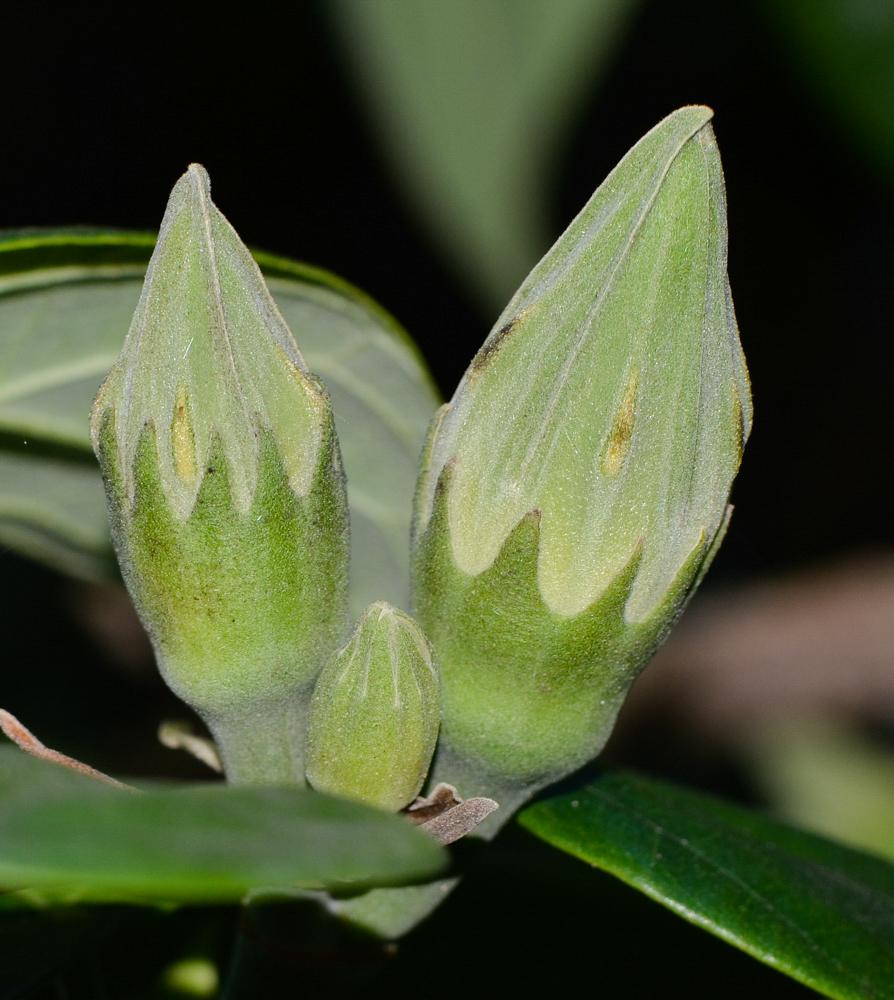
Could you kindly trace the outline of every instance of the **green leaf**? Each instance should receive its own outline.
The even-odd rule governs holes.
[[[796,830],[761,815],[688,790],[622,771],[602,774],[586,786],[537,803],[520,814],[521,824],[549,843],[611,873],[701,927],[828,996],[850,1000],[894,998],[894,868],[877,859]]]
[[[762,4],[770,22],[809,84],[835,117],[841,128],[861,145],[871,160],[884,171],[889,181],[894,181],[894,6],[886,0],[765,0]]]
[[[492,305],[502,305],[548,244],[548,178],[561,150],[561,142],[590,88],[601,76],[636,7],[636,0],[460,0],[407,4],[404,0],[329,0],[334,23],[384,143],[407,190],[439,240],[475,288]]]
[[[96,389],[116,359],[136,305],[153,238],[142,234],[77,231],[7,235],[0,243],[0,542],[66,571],[90,578],[108,574],[112,565],[102,489],[88,438],[88,416]],[[428,422],[439,400],[417,350],[395,322],[366,296],[328,273],[266,254],[256,254],[273,293],[311,369],[322,378],[330,392],[346,471],[352,516],[351,610],[355,616],[377,598],[404,606],[408,603],[406,551],[418,459]]]
[[[432,840],[399,817],[306,791],[283,788],[235,787],[219,784],[166,787],[157,784],[141,794],[122,791],[6,748],[0,754],[0,886],[9,889],[33,889],[45,899],[67,901],[170,901],[200,903],[238,901],[250,890],[291,887],[357,889],[370,885],[413,881],[434,875],[444,867],[446,855]]]
[[[109,542],[109,530],[103,486],[91,454],[76,453],[63,457],[42,454],[38,447],[16,451],[3,448],[4,441],[0,436],[0,545],[45,563],[73,576],[86,579],[101,579],[115,576],[115,566]]]

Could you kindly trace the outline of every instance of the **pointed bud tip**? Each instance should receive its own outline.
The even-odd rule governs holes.
[[[194,162],[189,164],[186,174],[184,176],[192,175],[205,189],[210,192],[210,178],[208,172],[201,163]]]
[[[272,432],[293,491],[301,497],[310,489],[324,441],[331,432],[331,407],[324,386],[312,377],[250,251],[210,199],[210,180],[204,167],[194,162],[174,185],[138,306],[119,359],[96,400],[93,419],[94,446],[99,446],[98,430],[104,410],[112,409],[122,472],[129,496],[133,495],[136,443],[146,424],[153,424],[157,437],[163,487],[182,518],[188,516],[194,505],[215,435],[223,447],[235,503],[245,513],[253,502],[258,480],[259,430]]]
[[[190,164],[185,172],[179,177],[172,190],[172,195],[180,191],[188,192],[188,195],[210,202],[211,183],[209,174],[203,165],[194,162]]]

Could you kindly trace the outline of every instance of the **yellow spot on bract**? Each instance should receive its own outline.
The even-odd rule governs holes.
[[[171,430],[174,471],[184,484],[189,485],[194,482],[196,473],[195,454],[193,435],[188,413],[186,393],[184,388],[181,384],[178,388]]]
[[[171,991],[185,996],[200,997],[212,997],[218,992],[219,978],[216,967],[211,961],[204,959],[189,959],[176,962],[166,970],[163,978],[165,986]]]
[[[616,414],[613,426],[603,457],[601,465],[604,475],[615,476],[620,473],[628,452],[634,425],[638,372],[634,370],[630,374],[622,401]]]

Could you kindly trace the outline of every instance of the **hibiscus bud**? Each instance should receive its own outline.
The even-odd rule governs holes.
[[[667,117],[628,153],[517,292],[432,429],[417,498],[414,581],[416,615],[438,652],[442,681],[442,741],[447,756],[500,783],[531,789],[574,770],[601,751],[631,683],[667,635],[715,553],[729,518],[728,498],[751,422],[749,387],[728,286],[725,197],[721,165],[707,108],[687,107]],[[464,787],[456,778],[463,795],[488,793],[487,782]]]
[[[205,718],[217,741],[230,779],[303,782],[303,721],[314,681],[345,625],[348,534],[345,488],[327,392],[309,371],[248,249],[210,199],[209,180],[203,168],[193,164],[173,189],[137,309],[119,359],[100,389],[92,413],[92,438],[105,478],[115,546],[126,584],[153,644],[160,669],[169,686]]]
[[[401,809],[416,797],[426,777],[437,739],[440,718],[437,672],[429,642],[411,617],[385,602],[375,602],[363,613],[348,643],[332,655],[317,681],[311,705],[307,759],[308,779],[316,790],[366,803],[392,812]]]

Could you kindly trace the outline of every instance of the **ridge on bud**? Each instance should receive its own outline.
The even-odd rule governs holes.
[[[437,740],[440,718],[438,676],[431,645],[411,617],[383,601],[369,606],[359,620],[348,643],[332,655],[316,683],[310,713],[307,760],[307,778],[316,790],[366,803],[390,811],[398,811],[414,799],[424,783]]]
[[[515,295],[432,428],[417,495],[414,576],[415,614],[438,650],[443,680],[443,743],[455,755],[532,786],[577,768],[601,749],[631,682],[663,640],[717,549],[729,515],[728,496],[752,422],[749,387],[729,290],[723,174],[707,107],[687,107],[661,121],[620,162]]]
[[[207,172],[194,163],[172,191],[138,305],[119,358],[97,394],[91,419],[91,435],[105,478],[113,538],[124,578],[169,686],[204,717],[218,741],[228,777],[238,780],[303,781],[303,720],[313,681],[345,628],[348,527],[345,488],[328,394],[308,369],[250,253],[211,200]]]

